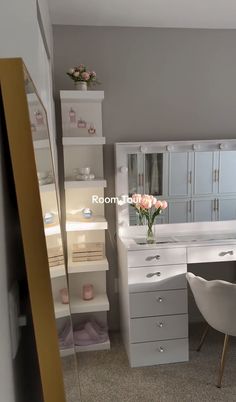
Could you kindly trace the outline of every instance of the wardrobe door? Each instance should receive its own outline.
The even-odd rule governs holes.
[[[193,176],[194,174],[193,193],[195,195],[205,195],[212,194],[217,192],[217,156],[218,152],[194,152],[194,171]]]
[[[191,200],[181,199],[175,199],[173,200],[168,200],[168,223],[181,223],[190,222],[192,219],[192,202]]]
[[[236,197],[234,198],[226,198],[218,199],[217,202],[217,207],[219,219],[220,221],[231,220],[235,220],[236,218]]]
[[[207,222],[212,221],[217,219],[216,206],[216,199],[199,199],[193,201],[193,221],[196,222],[202,222],[206,221]]]
[[[219,178],[218,176],[219,182],[219,193],[224,193],[222,194],[229,193],[235,193],[236,195],[236,181],[235,177],[236,167],[236,151],[220,151],[219,154]]]
[[[192,169],[191,167],[192,153],[188,152],[171,152],[169,155],[169,197],[178,196],[190,196],[192,189]]]

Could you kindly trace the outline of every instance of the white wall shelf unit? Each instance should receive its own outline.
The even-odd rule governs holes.
[[[101,179],[97,179],[95,180],[84,180],[70,181],[66,181],[65,184],[65,189],[72,188],[97,188],[99,187],[106,188],[107,184],[106,180]]]
[[[68,273],[71,274],[81,273],[92,272],[96,272],[105,271],[109,269],[109,267],[107,259],[105,258],[101,260],[93,261],[73,262],[72,263],[72,258],[70,253],[69,252],[69,256]]]
[[[67,219],[66,226],[66,230],[67,232],[74,231],[80,231],[99,230],[104,230],[108,228],[108,225],[106,219],[103,217],[96,217],[88,221],[74,221]]]
[[[52,279],[65,276],[65,266],[63,265],[57,265],[59,266],[51,267],[50,270],[50,276]]]
[[[66,206],[66,222],[68,257],[68,271],[70,287],[70,297],[72,320],[75,327],[83,319],[89,320],[93,318],[102,325],[107,326],[107,312],[110,308],[106,290],[106,272],[109,268],[108,262],[104,252],[97,256],[96,243],[102,244],[102,251],[105,247],[105,230],[109,227],[104,215],[104,205],[92,203],[92,194],[104,197],[104,189],[107,185],[103,171],[103,146],[106,142],[102,130],[102,102],[105,96],[103,91],[60,91],[63,137],[65,182],[64,182]],[[105,342],[86,346],[76,346],[76,352],[102,350],[110,349],[109,339]],[[89,283],[94,286],[94,299],[87,301],[83,300],[83,285]],[[90,167],[90,173],[95,175],[95,180],[75,180],[77,172],[81,173],[85,167]],[[82,261],[72,261],[73,245],[85,245],[81,255]],[[92,217],[88,219],[83,218],[81,211],[85,208],[92,208]],[[92,258],[90,252],[94,253],[94,257],[103,259],[85,261]],[[62,350],[63,354],[68,352]]]
[[[50,143],[48,139],[43,139],[45,140],[35,140],[33,141],[34,149],[38,150],[39,149],[50,149]]]
[[[46,227],[44,228],[45,234],[46,237],[55,235],[59,235],[61,233],[60,228],[60,226],[58,225],[52,225],[54,226]]]
[[[66,357],[74,354],[74,351],[79,352],[100,351],[98,350],[109,350],[110,348],[110,340],[108,340],[105,342],[94,344],[83,346],[75,346],[75,348],[73,348],[61,349],[60,352],[61,357]]]
[[[79,146],[86,145],[104,145],[106,141],[105,137],[64,137],[63,140],[63,146],[72,146],[81,145]],[[77,129],[74,130],[76,130],[75,133],[77,132]]]
[[[48,184],[42,185],[40,187],[40,192],[55,192],[55,183],[50,183],[52,184]]]
[[[65,317],[69,317],[70,315],[70,309],[68,304],[62,304],[60,301],[54,300],[54,305],[55,315],[57,319]]]
[[[104,91],[74,91],[70,91],[64,90],[66,91],[60,91],[60,96],[62,104],[67,101],[72,102],[70,101],[83,102],[81,103],[87,102],[92,103],[97,102],[101,103],[103,101],[104,97]]]
[[[81,298],[73,296],[72,296],[70,300],[71,310],[72,314],[84,313],[95,312],[105,311],[109,311],[109,302],[106,294],[98,294],[97,296],[96,294],[92,300],[86,300],[86,301]]]
[[[110,342],[108,339],[108,341],[101,343],[95,344],[84,346],[76,346],[75,348],[77,352],[83,352],[94,351],[105,350],[109,350],[110,348]]]

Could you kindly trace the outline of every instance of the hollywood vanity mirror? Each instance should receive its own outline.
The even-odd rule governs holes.
[[[231,173],[236,171],[236,140],[218,140],[216,141],[196,141],[192,142],[184,141],[164,143],[159,142],[149,143],[130,143],[117,144],[117,162],[120,167],[120,175],[124,178],[117,183],[119,194],[127,194],[131,195],[135,193],[148,194],[168,201],[168,207],[162,214],[157,217],[157,223],[168,224],[194,222],[200,222],[227,221],[236,219],[236,183]],[[133,208],[126,206],[123,210],[123,215],[127,214],[129,226],[138,225],[138,218]]]
[[[40,100],[34,85],[21,59],[6,59],[0,61],[0,76],[2,103],[3,107],[1,111],[5,119],[6,133],[9,148],[17,201],[30,299],[43,395],[44,402],[74,402],[79,400],[76,362],[75,353],[73,355],[73,334],[71,321],[66,269],[64,257],[57,189],[46,112]],[[70,347],[70,356],[67,356],[66,348]],[[69,378],[67,374],[68,366],[70,373]]]

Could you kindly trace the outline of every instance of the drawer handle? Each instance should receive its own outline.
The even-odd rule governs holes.
[[[162,353],[164,352],[164,349],[161,345],[159,348],[159,352]]]
[[[156,255],[154,256],[148,256],[146,259],[146,261],[151,261],[155,259],[158,260],[160,259],[160,255]]]
[[[157,326],[161,328],[163,328],[164,324],[163,322],[159,322],[158,324],[157,322]]]
[[[161,272],[153,272],[155,273],[150,273],[145,276],[148,278],[152,278],[154,276],[159,276],[157,277],[161,276]]]
[[[159,297],[155,299],[160,303],[164,302],[163,301],[163,298],[162,297]]]
[[[230,251],[223,251],[219,253],[219,256],[233,255],[234,254],[233,250],[228,250]]]

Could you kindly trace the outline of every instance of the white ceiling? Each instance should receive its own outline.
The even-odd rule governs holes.
[[[140,27],[156,27],[201,28],[221,28],[232,29],[236,28],[236,0],[49,0],[51,16],[53,24],[72,25],[113,26]]]

